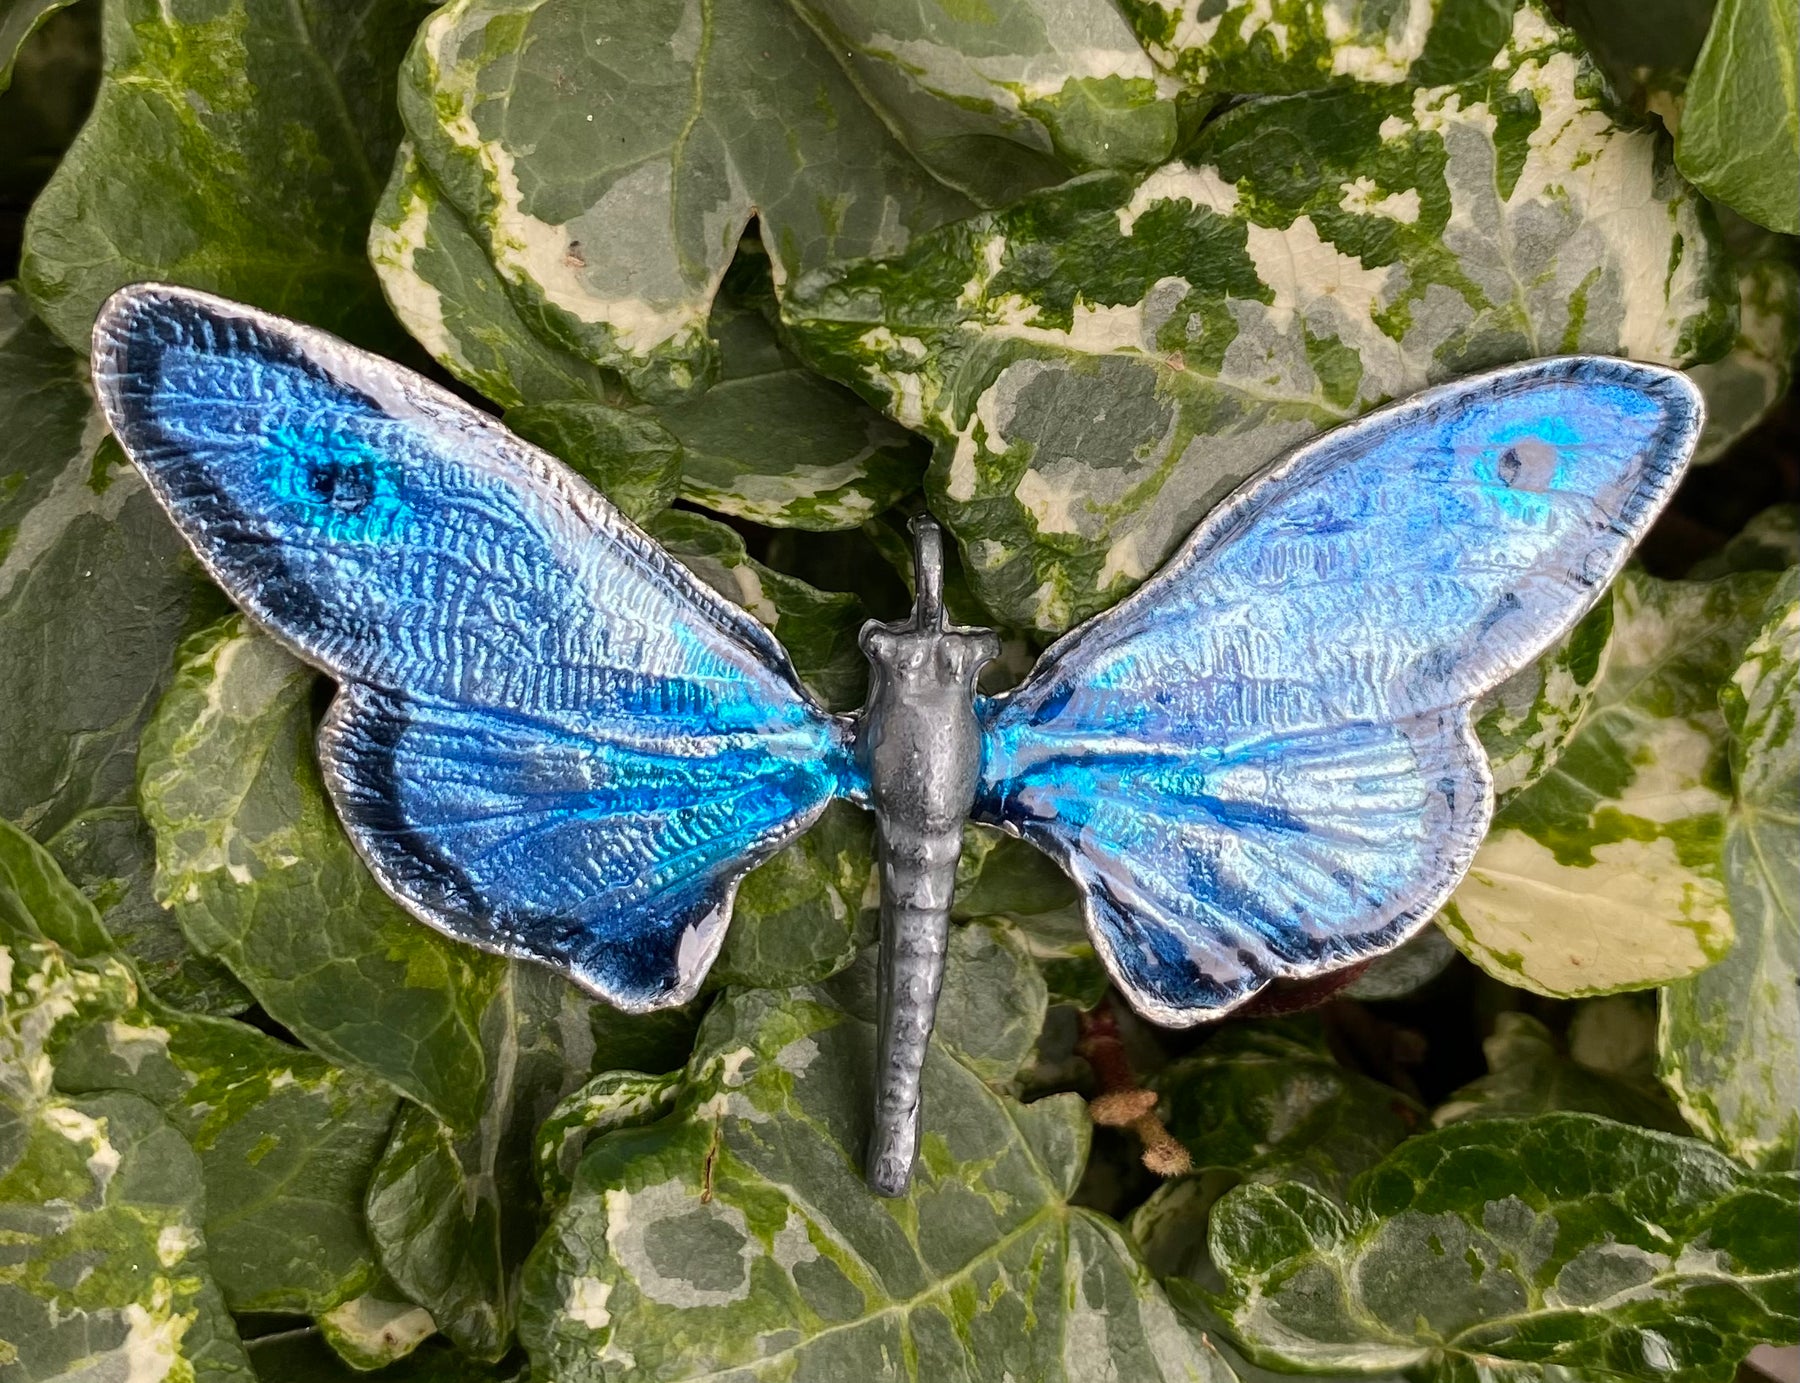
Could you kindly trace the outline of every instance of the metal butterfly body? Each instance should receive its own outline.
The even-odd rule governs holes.
[[[909,621],[864,629],[873,674],[869,704],[853,719],[824,712],[767,629],[697,580],[561,464],[427,381],[315,330],[198,292],[141,284],[113,296],[95,325],[94,381],[111,426],[209,572],[271,634],[340,683],[319,735],[320,763],[343,823],[381,885],[422,921],[473,944],[551,964],[622,1009],[686,1002],[719,952],[738,882],[842,796],[877,813],[882,891],[880,1054],[869,1183],[894,1195],[909,1185],[918,1133],[919,1083],[943,965],[952,885],[965,817],[1020,835],[1058,860],[1081,890],[1094,946],[1121,992],[1151,1020],[1177,1026],[1219,1016],[1274,979],[1315,975],[1391,949],[1431,917],[1464,874],[1493,811],[1489,769],[1469,723],[1472,702],[1540,654],[1605,588],[1676,484],[1702,421],[1698,392],[1676,371],[1594,356],[1535,361],[1434,389],[1309,442],[1210,514],[1153,580],[1049,649],[1022,686],[993,699],[974,691],[994,636],[945,623],[937,529],[919,524],[919,601]]]

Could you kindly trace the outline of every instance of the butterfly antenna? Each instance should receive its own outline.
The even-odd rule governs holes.
[[[944,628],[945,618],[943,599],[943,549],[942,530],[929,514],[921,513],[909,522],[915,545],[915,623],[919,629]]]

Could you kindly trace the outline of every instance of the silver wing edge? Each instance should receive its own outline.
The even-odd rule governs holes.
[[[1670,501],[1694,453],[1705,418],[1705,403],[1696,385],[1679,369],[1616,357],[1572,355],[1541,358],[1450,381],[1382,407],[1311,439],[1245,482],[1201,520],[1157,574],[1114,607],[1055,640],[1016,687],[986,699],[983,720],[1000,713],[1008,701],[1118,616],[1125,617],[1161,600],[1166,587],[1183,580],[1216,549],[1252,521],[1262,500],[1314,460],[1327,444],[1335,447],[1429,411],[1471,390],[1501,390],[1586,368],[1664,382],[1687,403],[1662,489],[1624,531],[1620,558],[1594,587],[1590,599],[1575,605],[1535,654],[1507,665],[1478,696],[1520,671],[1577,623],[1610,588],[1629,556]],[[1460,783],[1478,809],[1457,819],[1462,829],[1436,873],[1436,883],[1386,919],[1378,930],[1395,928],[1391,939],[1369,951],[1368,960],[1392,950],[1422,930],[1460,886],[1491,823],[1495,803],[1491,767],[1470,721],[1474,698],[1443,711],[1455,717],[1469,771]],[[1083,923],[1111,982],[1139,1014],[1156,1025],[1179,1029],[1217,1020],[1246,1004],[1275,980],[1305,980],[1321,977],[1358,962],[1334,959],[1284,967],[1230,1003],[1206,1009],[1175,1009],[1142,995],[1125,976],[1113,949],[1099,929],[1089,891],[1082,889]],[[1029,841],[1050,855],[1080,889],[1068,853]],[[1003,822],[997,828],[1025,840],[1016,824]]]
[[[507,431],[502,423],[419,374],[320,329],[213,294],[172,284],[144,281],[116,290],[100,308],[93,331],[90,376],[94,395],[116,437],[126,408],[117,383],[123,374],[124,321],[137,304],[158,299],[188,301],[221,318],[240,320],[289,339],[332,377],[368,395],[397,420],[418,424],[454,445],[471,431],[491,440],[497,453],[523,477],[564,500],[597,537],[623,543],[664,581],[705,610],[778,669],[821,718],[843,726],[847,720],[822,708],[798,675],[787,652],[764,625],[695,576],[585,480],[552,455]],[[714,907],[688,930],[679,961],[680,979],[674,991],[649,1004],[613,995],[571,962],[519,943],[469,933],[447,916],[410,897],[371,852],[344,812],[345,783],[334,768],[333,744],[355,704],[341,682],[317,733],[315,746],[327,792],[343,830],[379,887],[410,916],[451,939],[503,957],[546,965],[564,974],[586,992],[628,1013],[683,1006],[696,996],[723,946],[742,878],[812,826],[826,804],[793,821],[769,847],[745,857],[742,866],[721,877]],[[241,606],[245,619],[298,660],[329,674],[314,657]],[[182,532],[169,497],[133,456],[132,461],[176,531]],[[189,550],[216,585],[229,593],[230,585],[206,554],[189,544]],[[500,479],[511,480],[507,470],[482,458]]]
[[[382,891],[411,917],[452,940],[509,959],[531,962],[554,969],[587,993],[626,1013],[644,1013],[679,1007],[695,999],[725,943],[734,908],[736,894],[745,876],[802,835],[821,816],[830,800],[793,819],[774,839],[742,857],[739,865],[718,877],[710,909],[686,927],[678,954],[678,983],[669,993],[647,1003],[611,992],[576,963],[517,939],[477,933],[459,925],[459,915],[441,911],[411,894],[365,840],[365,833],[348,814],[349,784],[338,769],[337,743],[358,711],[354,690],[344,689],[334,695],[316,735],[316,750],[324,784],[340,824],[351,845]]]
[[[1637,521],[1625,528],[1621,559],[1594,586],[1590,600],[1571,607],[1567,619],[1545,640],[1544,649],[1567,633],[1597,603],[1674,494],[1697,445],[1705,419],[1705,403],[1696,385],[1679,369],[1612,356],[1572,355],[1540,358],[1449,381],[1393,402],[1318,434],[1243,483],[1198,523],[1154,576],[1114,606],[1057,638],[1040,656],[1018,686],[988,698],[993,713],[998,713],[1011,699],[1115,620],[1160,601],[1166,588],[1185,579],[1206,557],[1252,521],[1262,501],[1308,465],[1328,446],[1334,448],[1429,411],[1457,397],[1478,390],[1503,390],[1575,370],[1595,368],[1619,375],[1648,375],[1685,396],[1688,406],[1662,493],[1640,511]],[[1490,690],[1539,657],[1539,653],[1511,664],[1483,690]]]
[[[1265,976],[1232,1001],[1212,1007],[1174,1008],[1152,999],[1137,988],[1126,975],[1111,944],[1098,926],[1091,893],[1080,885],[1067,853],[1028,838],[1009,822],[998,827],[1048,853],[1081,890],[1084,923],[1089,939],[1114,988],[1123,995],[1137,1014],[1163,1028],[1186,1029],[1222,1019],[1257,998],[1272,982],[1313,980],[1388,953],[1419,933],[1438,913],[1461,884],[1489,828],[1494,810],[1493,782],[1489,762],[1473,730],[1468,706],[1457,706],[1439,714],[1453,718],[1468,772],[1455,785],[1459,797],[1467,800],[1470,809],[1457,809],[1441,860],[1430,876],[1437,881],[1383,919],[1375,930],[1384,934],[1383,942],[1354,958],[1322,958],[1311,963],[1285,965]]]
[[[499,419],[467,403],[417,372],[357,347],[321,329],[212,294],[172,284],[145,281],[118,289],[103,304],[94,323],[90,372],[93,390],[114,435],[118,436],[126,409],[118,384],[124,373],[124,323],[135,306],[158,300],[187,302],[223,319],[236,319],[287,339],[336,380],[369,396],[397,421],[412,423],[439,437],[468,464],[482,466],[503,481],[540,486],[565,503],[598,541],[609,539],[626,547],[657,577],[715,618],[719,624],[776,667],[804,700],[824,718],[833,719],[799,677],[785,648],[759,620],[699,579],[578,474],[554,456],[509,432]],[[319,668],[317,660],[246,611],[257,627],[302,661]],[[179,532],[173,504],[149,471],[140,466],[139,472]],[[230,587],[208,556],[189,545],[211,579],[229,593]],[[467,454],[471,432],[492,443],[493,453],[479,457]]]

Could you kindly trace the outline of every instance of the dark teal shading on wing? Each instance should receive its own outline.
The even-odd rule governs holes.
[[[1464,873],[1492,812],[1489,768],[1469,727],[1469,703],[1533,659],[1593,603],[1667,498],[1692,450],[1702,414],[1698,392],[1678,372],[1620,361],[1577,357],[1516,366],[1440,388],[1336,430],[1301,449],[1211,514],[1158,576],[1117,607],[1057,642],[1018,690],[990,704],[978,818],[1020,834],[1060,860],[1084,892],[1093,940],[1116,980],[1144,1014],[1162,1023],[1190,1024],[1232,1008],[1272,979],[1312,975],[1387,950],[1434,913]]]
[[[737,880],[809,824],[849,773],[846,725],[818,709],[768,630],[694,578],[563,466],[420,377],[313,330],[189,290],[142,285],[115,295],[95,326],[95,385],[114,430],[208,570],[244,609],[293,651],[343,683],[320,734],[321,762],[339,814],[379,880],[418,917],[463,940],[555,964],[610,1001],[631,1009],[682,1002],[694,993],[721,944]]]

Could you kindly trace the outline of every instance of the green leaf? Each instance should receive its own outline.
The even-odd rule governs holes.
[[[1460,1088],[1432,1113],[1433,1122],[1440,1127],[1471,1120],[1522,1117],[1558,1111],[1591,1113],[1630,1124],[1676,1133],[1688,1132],[1682,1119],[1651,1082],[1627,1081],[1593,1068],[1563,1052],[1544,1023],[1520,1012],[1498,1014],[1494,1033],[1482,1043],[1490,1073]]]
[[[1086,1153],[1087,1121],[1079,1099],[1064,1095],[1021,1106],[991,1082],[1026,1059],[1043,1014],[1043,989],[1029,993],[1030,963],[1014,941],[979,927],[953,931],[941,1015],[924,1071],[924,1149],[914,1190],[898,1201],[871,1196],[860,1176],[872,1038],[873,957],[822,989],[731,991],[708,1015],[674,1113],[651,1125],[613,1129],[588,1146],[570,1194],[526,1268],[522,1334],[542,1380],[601,1379],[628,1368],[652,1378],[947,1377],[1228,1379],[1205,1341],[1183,1328],[1115,1225],[1068,1202]]]
[[[1563,998],[1646,987],[1694,973],[1719,960],[1730,947],[1733,927],[1722,855],[1730,787],[1717,693],[1750,640],[1774,577],[1750,572],[1710,582],[1665,582],[1631,569],[1614,586],[1615,627],[1603,674],[1551,774],[1514,798],[1498,815],[1467,876],[1438,920],[1462,951],[1499,980]]]
[[[357,1383],[371,1376],[346,1360],[354,1357],[337,1351],[337,1338],[321,1327],[317,1329],[289,1329],[247,1341],[246,1350],[260,1383]],[[516,1353],[496,1365],[477,1362],[440,1339],[426,1341],[395,1362],[384,1366],[371,1383],[525,1383],[524,1356]]]
[[[1693,1126],[1744,1162],[1764,1168],[1794,1167],[1800,1153],[1800,1027],[1794,996],[1800,979],[1800,741],[1794,737],[1800,661],[1800,580],[1791,568],[1769,600],[1765,624],[1720,697],[1731,740],[1734,798],[1723,855],[1737,942],[1720,963],[1663,991],[1660,1042],[1664,1078]]]
[[[679,490],[682,467],[681,443],[646,411],[622,409],[602,402],[571,400],[529,404],[508,409],[505,424],[524,439],[550,451],[605,494],[628,517],[640,523],[669,506]]]
[[[81,957],[107,956],[113,944],[91,902],[73,888],[48,852],[12,824],[0,818],[0,935],[47,939]]]
[[[506,975],[509,962],[438,935],[403,912],[382,893],[346,839],[326,798],[314,755],[312,703],[316,674],[235,615],[185,644],[174,680],[143,737],[140,799],[157,837],[157,890],[196,947],[227,962],[268,1012],[315,1050],[375,1074],[462,1129],[478,1123],[489,1079],[480,1031],[481,1014]]]
[[[1455,947],[1437,926],[1427,926],[1394,950],[1376,958],[1363,973],[1342,989],[1344,997],[1366,1002],[1377,1002],[1413,996],[1442,975],[1458,954]]]
[[[1346,5],[1326,0],[1278,0],[1255,6],[1222,6],[1199,0],[1123,0],[1123,7],[1153,58],[1197,89],[1222,93],[1290,93],[1340,85],[1431,86],[1472,76],[1492,61],[1509,36],[1515,0],[1425,0],[1421,3]]]
[[[192,1379],[196,1383],[248,1383],[251,1373],[209,1267],[202,1231],[203,1179],[194,1153],[154,1107],[136,1096],[116,1092],[72,1100],[51,1090],[52,1059],[73,1026],[129,1007],[137,991],[128,969],[118,961],[77,962],[61,947],[8,923],[0,953],[0,1233],[8,1247],[0,1271],[0,1334],[6,1366],[25,1378],[50,1379],[77,1375]]]
[[[499,1360],[510,1347],[513,1329],[513,1276],[537,1237],[539,1214],[533,1171],[534,1132],[565,1093],[586,1078],[598,1054],[587,1012],[595,1005],[558,975],[541,967],[514,962],[480,1017],[487,1074],[479,1120],[460,1134],[421,1106],[404,1109],[367,1193],[367,1216],[384,1268],[409,1298],[422,1304],[456,1345],[483,1361]]]
[[[1580,35],[1586,48],[1605,73],[1618,98],[1636,112],[1654,112],[1672,133],[1677,129],[1682,94],[1707,33],[1714,9],[1713,0],[1572,0],[1561,10],[1566,23]]]
[[[1738,572],[1783,572],[1791,566],[1800,565],[1800,504],[1775,504],[1752,517],[1739,532],[1714,554],[1693,565],[1688,574],[1691,580],[1708,580]]]
[[[205,1231],[211,1261],[230,1309],[317,1313],[335,1306],[376,1278],[376,1267],[363,1221],[363,1195],[395,1114],[397,1099],[387,1088],[241,1023],[180,1012],[115,979],[123,971],[93,907],[61,874],[51,857],[16,828],[0,821],[0,937],[16,944],[50,942],[93,963],[120,995],[100,1008],[59,1030],[54,1061],[54,1088],[62,1094],[83,1096],[112,1091],[141,1097],[158,1107],[198,1154],[206,1193]],[[30,1077],[41,1086],[48,1070]]]
[[[519,314],[481,244],[417,160],[411,140],[403,140],[369,231],[368,253],[392,311],[411,334],[450,374],[505,408],[565,400],[623,402],[629,400],[619,379],[536,335]]]
[[[1757,233],[1747,247],[1734,247],[1739,283],[1739,330],[1731,351],[1719,360],[1694,366],[1689,373],[1706,400],[1706,418],[1694,460],[1704,465],[1723,456],[1736,441],[1757,426],[1786,398],[1794,379],[1796,354],[1800,354],[1800,265],[1796,265],[1791,244],[1766,233]]]
[[[1734,290],[1705,205],[1668,170],[1667,144],[1657,133],[1616,123],[1574,40],[1526,5],[1494,67],[1457,85],[1422,89],[1354,88],[1243,103],[1207,124],[1186,157],[1140,180],[1100,173],[920,238],[904,255],[812,275],[791,285],[783,308],[808,359],[877,399],[896,419],[929,435],[936,447],[926,486],[933,510],[956,531],[973,591],[1002,622],[1055,634],[1113,603],[1155,569],[1201,517],[1242,480],[1317,431],[1434,381],[1519,358],[1584,350],[1683,363],[1727,349]]]
[[[1475,730],[1492,769],[1496,800],[1503,804],[1544,776],[1555,763],[1591,705],[1603,671],[1613,631],[1613,598],[1609,590],[1563,639],[1531,665],[1485,695],[1474,708]]]
[[[104,910],[113,935],[159,993],[186,1006],[225,1011],[243,1007],[249,999],[221,967],[196,957],[150,893],[151,842],[132,799],[138,736],[170,676],[175,648],[185,633],[224,606],[141,479],[108,439],[91,397],[85,364],[32,316],[15,286],[0,286],[0,763],[0,815],[18,822],[51,849],[75,880]]]
[[[375,347],[398,340],[364,251],[365,232],[398,138],[391,77],[418,14],[406,0],[235,0],[180,10],[155,0],[106,0],[105,73],[94,111],[32,210],[26,228],[21,276],[35,306],[59,338],[85,353],[95,313],[108,295],[122,285],[147,279],[184,283],[300,318]]]
[[[1341,1066],[1328,1051],[1315,1025],[1291,1021],[1230,1025],[1215,1035],[1194,1055],[1175,1062],[1154,1079],[1167,1128],[1191,1151],[1196,1172],[1223,1171],[1252,1180],[1297,1180],[1337,1198],[1351,1179],[1369,1168],[1426,1121],[1424,1108],[1402,1092]]]
[[[720,349],[720,380],[696,399],[661,406],[656,415],[680,441],[683,452],[681,493],[690,502],[760,524],[814,530],[855,528],[919,486],[926,456],[919,441],[842,388],[809,371],[779,343],[770,323],[755,306],[722,292],[715,301],[708,326]]]
[[[1754,1342],[1793,1339],[1798,1278],[1791,1225],[1800,1208],[1794,1177],[1746,1172],[1701,1143],[1581,1114],[1550,1114],[1528,1120],[1473,1121],[1410,1139],[1353,1185],[1343,1208],[1303,1183],[1247,1184],[1227,1193],[1214,1209],[1211,1250],[1226,1287],[1210,1299],[1239,1348],[1266,1367],[1370,1374],[1451,1362],[1552,1364],[1626,1377],[1726,1383]],[[1180,1301],[1208,1300],[1179,1282],[1171,1288]]]
[[[410,1356],[436,1332],[436,1324],[428,1311],[410,1302],[372,1294],[350,1299],[318,1317],[317,1328],[335,1356],[361,1372],[382,1369]],[[252,1345],[252,1362],[262,1374],[261,1361]]]
[[[604,1071],[562,1100],[537,1130],[535,1149],[538,1185],[545,1202],[556,1206],[568,1196],[582,1155],[591,1141],[616,1129],[637,1127],[657,1121],[672,1110],[683,1083],[682,1071],[654,1074],[630,1070]]]
[[[259,1383],[361,1383],[370,1376],[358,1364],[345,1362],[356,1357],[337,1350],[338,1336],[321,1327],[260,1335],[244,1344]],[[384,1366],[375,1383],[525,1383],[524,1354],[512,1354],[495,1365],[470,1358],[444,1340],[426,1340],[397,1361]]]
[[[7,90],[10,85],[18,53],[32,33],[52,15],[74,0],[0,0],[0,92]]]
[[[997,206],[1091,168],[1151,167],[1169,157],[1180,132],[1172,84],[1162,80],[1116,9],[1104,0],[1012,0],[1008,3],[897,8],[853,0],[801,0],[799,8],[900,139],[926,168],[982,205]]]
[[[712,295],[754,210],[773,259],[788,276],[836,258],[897,250],[909,235],[968,209],[968,202],[923,172],[861,98],[821,42],[781,0],[693,1],[680,7],[637,0],[596,11],[576,0],[453,0],[426,20],[402,70],[400,105],[419,159],[479,240],[531,327],[595,363],[622,370],[634,389],[663,398],[684,393],[711,376],[714,356],[704,328]]]
[[[873,911],[874,842],[872,816],[856,807],[840,802],[831,804],[808,832],[747,875],[738,889],[725,945],[707,981],[711,988],[730,984],[780,987],[822,980],[851,964],[864,913]]]
[[[691,502],[763,524],[816,530],[854,527],[917,487],[925,464],[919,442],[843,389],[806,370],[779,342],[759,305],[774,302],[766,263],[758,271],[746,262],[764,255],[757,241],[742,241],[729,281],[714,300],[707,326],[720,355],[720,378],[715,387],[693,400],[622,414],[604,405],[629,402],[617,378],[536,333],[523,320],[478,241],[413,156],[410,143],[403,147],[370,235],[370,251],[390,302],[409,331],[455,376],[508,408],[507,424],[574,465],[640,519],[665,506],[676,488]],[[623,462],[639,483],[619,490],[619,464]],[[599,441],[597,464],[583,465]],[[743,292],[755,286],[757,302]]]
[[[56,1061],[57,1088],[75,1094],[113,1090],[136,1094],[158,1106],[198,1153],[206,1194],[204,1225],[210,1261],[231,1310],[320,1314],[371,1286],[379,1275],[363,1218],[363,1197],[397,1111],[397,1099],[388,1087],[233,1021],[188,1015],[151,1003],[90,1025],[72,1039]]]
[[[1790,235],[1800,233],[1800,10],[1792,0],[1720,0],[1689,81],[1676,142],[1676,162],[1681,171],[1705,193],[1761,225]]]

